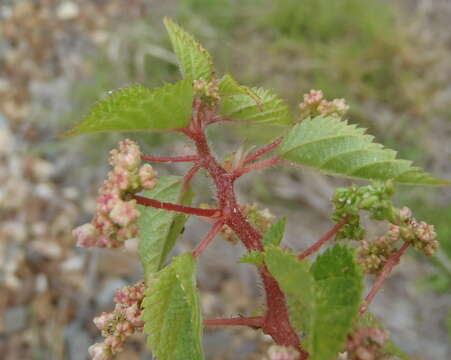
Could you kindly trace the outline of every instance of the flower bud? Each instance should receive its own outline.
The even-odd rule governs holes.
[[[118,200],[110,213],[110,217],[113,222],[120,226],[125,227],[129,225],[137,220],[140,214],[137,208],[135,200],[126,201]]]
[[[80,226],[76,228],[72,231],[72,235],[76,238],[77,242],[77,246],[82,247],[92,247],[96,245],[96,244],[98,233],[95,227],[90,223],[86,223],[86,224]]]
[[[110,359],[109,352],[107,346],[103,343],[97,343],[92,345],[91,345],[88,350],[90,357],[91,355],[92,360],[106,360]]]
[[[99,316],[94,318],[93,321],[96,326],[99,330],[103,330],[107,328],[115,319],[115,317],[114,313],[108,312],[104,312]]]
[[[149,190],[153,189],[156,185],[157,185],[158,181],[156,177],[157,173],[150,164],[144,164],[139,170],[139,177],[141,185],[144,189]]]

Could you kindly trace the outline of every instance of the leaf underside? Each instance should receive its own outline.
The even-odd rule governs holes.
[[[196,262],[191,252],[174,258],[171,264],[153,275],[143,301],[144,308],[142,318],[145,324],[144,331],[148,336],[148,343],[152,352],[158,360],[200,360],[204,359],[201,338],[203,326],[202,322],[199,298],[195,282]]]
[[[183,227],[189,216],[180,213],[139,205],[139,210],[141,214],[138,221],[139,233],[139,244],[138,253],[146,276],[161,269],[164,266],[167,256],[172,249],[183,228]],[[190,205],[191,199],[191,195],[190,191],[182,192],[182,178],[177,176],[167,176],[159,178],[159,183],[154,189],[145,191],[141,194],[146,197],[162,201],[174,203],[181,203],[185,205]]]
[[[172,46],[178,60],[181,72],[184,77],[193,80],[202,79],[210,81],[214,70],[211,55],[190,34],[185,31],[178,25],[169,18],[165,18],[164,21],[165,26],[169,35]]]
[[[380,144],[373,142],[374,137],[365,133],[366,129],[359,128],[335,117],[320,117],[306,119],[291,129],[281,145],[280,150],[281,157],[290,161],[317,169],[328,174],[370,180],[383,180],[393,179],[400,183],[423,185],[440,185],[449,184],[450,182],[437,179],[426,173],[419,168],[411,166],[412,162],[407,160],[396,159],[396,151],[385,148]]]
[[[63,136],[69,136],[87,133],[106,131],[167,131],[186,127],[190,120],[192,109],[192,102],[194,94],[191,81],[183,80],[175,84],[168,84],[160,88],[150,90],[143,86],[137,85],[115,91],[105,99],[98,102],[84,120]]]
[[[220,104],[220,111],[221,115],[229,118],[243,121],[256,122],[264,124],[290,125],[292,121],[291,113],[286,103],[281,99],[269,90],[261,88],[252,88],[240,87],[245,90],[238,92],[236,89],[233,93],[230,80],[228,82],[224,84],[223,88],[225,92],[230,91],[233,95],[223,97]]]
[[[305,334],[301,344],[309,351],[311,360],[330,360],[335,359],[338,353],[343,350],[347,335],[351,328],[353,319],[357,315],[363,291],[362,275],[355,261],[352,249],[337,245],[318,257],[316,261],[311,267],[306,260],[300,261],[293,255],[274,247],[269,247],[266,252],[265,261],[269,270],[277,280],[286,295],[291,320],[294,327]]]

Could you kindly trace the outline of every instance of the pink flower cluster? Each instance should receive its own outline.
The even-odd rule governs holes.
[[[388,336],[387,332],[377,327],[369,327],[367,328],[363,328],[356,330],[353,334],[348,337],[347,346],[347,360],[388,360],[392,358],[387,355],[383,349],[388,340]]]
[[[302,119],[309,117],[313,117],[321,115],[324,116],[335,116],[342,117],[349,109],[349,105],[347,105],[344,99],[335,99],[331,101],[324,100],[323,92],[320,90],[309,90],[311,91],[303,96],[304,101],[298,105],[301,111]]]
[[[112,150],[110,154],[110,164],[114,167],[98,192],[96,213],[91,223],[84,224],[73,230],[73,234],[77,241],[77,245],[81,247],[91,247],[116,248],[122,245],[124,241],[136,236],[138,231],[136,221],[140,214],[135,200],[130,199],[130,195],[145,189],[149,190],[155,187],[158,182],[154,169],[148,163],[141,166],[141,152],[138,145],[129,139],[119,142],[119,149]]]
[[[142,301],[144,297],[145,288],[144,281],[134,285],[122,288],[117,292],[114,301],[117,303],[113,312],[105,312],[94,319],[94,323],[101,331],[106,340],[102,343],[97,343],[89,347],[89,353],[93,360],[107,360],[117,353],[123,350],[124,343],[127,337],[131,336],[133,333],[142,331],[144,324],[141,319],[142,305]]]

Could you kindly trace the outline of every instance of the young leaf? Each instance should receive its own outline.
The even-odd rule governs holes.
[[[260,122],[261,123],[269,123],[281,125],[290,125],[292,121],[291,113],[285,102],[270,91],[262,88],[251,88],[248,93],[237,93],[233,95],[223,97],[220,106],[220,112],[223,116],[239,120]],[[222,86],[230,92],[230,84]],[[258,100],[252,96],[249,95],[254,93]]]
[[[315,297],[314,326],[307,337],[306,346],[312,354],[311,360],[323,360],[336,359],[337,353],[342,350],[349,332],[352,326],[352,322],[358,312],[363,290],[363,276],[355,261],[354,250],[340,245],[336,245],[317,258],[310,271],[315,281]]]
[[[153,131],[172,130],[188,126],[192,110],[192,103],[194,94],[191,81],[184,80],[174,84],[169,84],[151,91],[143,86],[137,85],[115,91],[105,99],[98,102],[84,120],[62,136],[69,136],[87,133],[105,131]]]
[[[283,217],[273,224],[272,225],[264,235],[263,238],[263,243],[265,247],[271,245],[279,246],[282,240],[284,235],[287,217]]]
[[[262,252],[256,251],[249,251],[242,255],[238,262],[239,263],[247,263],[257,265],[262,265],[264,260],[264,255]]]
[[[138,221],[139,233],[139,254],[146,276],[161,269],[164,266],[167,256],[173,247],[183,228],[188,216],[184,214],[138,205],[141,215]],[[173,176],[167,176],[159,178],[159,183],[154,189],[143,192],[143,196],[162,201],[175,203],[180,202],[185,205],[190,205],[191,199],[191,195],[190,191],[182,192],[182,188],[181,177]]]
[[[224,97],[238,95],[245,95],[249,97],[255,101],[255,104],[261,108],[262,106],[260,99],[250,88],[239,84],[230,74],[225,74],[218,82],[219,93],[221,97]]]
[[[326,173],[370,180],[385,180],[392,179],[401,183],[425,185],[442,185],[451,183],[434,178],[417,167],[411,167],[411,161],[396,159],[396,151],[388,149],[377,143],[373,142],[373,136],[365,134],[365,129],[350,125],[336,117],[324,117],[320,116],[312,119],[306,119],[291,129],[280,147],[281,158],[303,165],[315,168]]]
[[[153,275],[153,279],[150,279],[143,303],[144,308],[142,318],[144,322],[144,331],[148,335],[148,343],[151,350],[158,360],[184,360],[188,359],[199,360],[204,359],[201,339],[203,322],[202,322],[199,298],[195,282],[196,263],[192,254],[188,253],[174,258],[171,264]]]
[[[296,330],[307,334],[313,329],[314,311],[315,300],[314,295],[315,286],[313,276],[309,273],[310,263],[306,260],[301,261],[293,254],[288,253],[277,247],[273,246],[269,246],[265,252],[265,262],[269,270],[276,279],[286,296],[291,321]]]
[[[177,57],[183,77],[188,78],[192,80],[203,79],[207,81],[211,81],[213,70],[213,64],[211,56],[195,39],[178,25],[168,18],[164,18],[164,23],[172,44],[172,46]]]

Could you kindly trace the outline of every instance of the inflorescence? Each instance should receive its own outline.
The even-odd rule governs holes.
[[[335,116],[342,117],[349,110],[349,106],[344,99],[335,99],[331,101],[327,101],[324,97],[322,90],[310,90],[310,92],[304,95],[304,101],[299,104],[299,108],[301,112],[301,118],[315,117],[320,115],[325,116]]]
[[[378,183],[360,187],[354,185],[348,188],[338,188],[332,200],[335,206],[335,212],[331,218],[338,222],[346,218],[346,223],[337,234],[337,239],[349,239],[359,241],[358,256],[358,261],[367,274],[380,274],[387,262],[398,251],[399,240],[410,243],[417,249],[429,256],[434,254],[439,245],[434,226],[422,221],[417,221],[412,215],[410,209],[406,207],[399,209],[394,206],[391,199],[394,193],[393,183],[389,181],[384,184]],[[363,210],[368,212],[371,218],[377,220],[385,220],[391,223],[390,228],[386,234],[371,241],[365,239],[365,232],[360,223],[360,214]]]
[[[80,226],[73,230],[73,234],[77,241],[77,246],[84,247],[116,248],[122,245],[125,241],[138,235],[138,229],[136,222],[140,214],[135,200],[130,196],[141,191],[153,189],[158,183],[156,171],[148,164],[141,165],[141,152],[138,145],[129,139],[119,142],[119,149],[115,149],[110,152],[110,163],[113,168],[99,190],[97,201],[96,214],[91,222]]]
[[[136,332],[142,332],[144,324],[141,319],[142,305],[142,301],[144,297],[145,287],[144,282],[140,282],[134,285],[125,287],[117,292],[114,300],[116,304],[113,312],[104,312],[93,320],[98,329],[101,330],[102,336],[106,338],[103,343],[96,343],[89,348],[89,353],[93,360],[107,360],[117,353],[123,350],[125,339]]]

